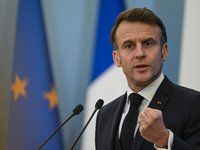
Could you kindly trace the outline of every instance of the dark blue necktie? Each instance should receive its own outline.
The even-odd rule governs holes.
[[[125,118],[123,123],[121,132],[120,141],[121,145],[123,149],[124,150],[129,150],[131,147],[133,141],[134,133],[137,121],[139,111],[139,107],[143,99],[143,97],[136,93],[133,93],[129,95],[130,105],[128,113]]]

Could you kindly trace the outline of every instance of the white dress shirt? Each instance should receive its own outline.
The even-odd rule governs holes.
[[[139,108],[139,113],[143,111],[144,109],[148,107],[154,95],[164,78],[164,76],[162,72],[161,74],[158,79],[157,79],[145,88],[137,93],[142,96],[144,98]],[[120,137],[122,125],[125,118],[129,110],[130,104],[130,102],[128,98],[131,93],[134,93],[134,91],[132,91],[128,86],[127,91],[127,97],[125,105],[121,118],[120,122],[119,127],[118,137]],[[168,148],[158,148],[154,146],[157,150],[171,150],[172,143],[173,141],[173,137],[174,137],[173,133],[169,130],[170,132],[168,140]],[[138,129],[139,125],[139,115],[138,117],[137,123],[135,128]],[[135,137],[137,130],[136,130],[135,131],[133,136]]]

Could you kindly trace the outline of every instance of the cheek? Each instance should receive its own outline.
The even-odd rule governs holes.
[[[155,61],[159,63],[159,62],[163,62],[163,55],[160,49],[156,49],[158,50],[153,54],[153,58],[154,56]]]
[[[124,54],[120,55],[120,61],[123,67],[124,66],[125,66],[129,64],[130,62],[130,56],[128,55],[122,55]]]
[[[126,58],[122,58],[121,61],[122,68],[124,72],[128,73],[132,72],[132,66],[131,68],[132,64],[131,66],[132,63],[131,62],[128,58],[124,59]]]
[[[153,66],[154,70],[158,70],[162,68],[163,62],[161,51],[160,53],[158,52],[156,53],[152,53],[148,55],[149,57],[147,59],[151,64]]]
[[[157,59],[155,61],[155,66],[156,70],[161,70],[163,65],[163,61],[162,57],[157,57]]]
[[[135,58],[135,54],[133,52],[131,53],[127,53],[123,55],[122,56],[122,64],[124,60],[125,63],[126,62],[127,65],[131,65],[135,60],[136,62]]]

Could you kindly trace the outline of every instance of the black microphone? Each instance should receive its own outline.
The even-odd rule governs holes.
[[[66,123],[74,116],[80,114],[78,113],[82,112],[83,108],[84,109],[82,105],[80,104],[74,108],[73,112],[69,118],[56,129],[43,143],[37,150],[39,150],[49,141],[60,128]]]
[[[83,133],[90,122],[92,118],[98,109],[99,109],[103,106],[104,102],[102,99],[100,99],[96,102],[95,107],[95,109],[92,114],[88,121],[84,127],[79,135],[71,147],[70,150],[72,150],[76,144]]]

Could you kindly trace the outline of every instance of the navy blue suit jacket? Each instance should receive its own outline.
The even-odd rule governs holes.
[[[158,109],[162,111],[164,123],[167,129],[170,129],[174,134],[174,138],[172,148],[172,150],[200,150],[200,92],[199,92],[174,84],[165,76],[165,77],[155,94],[149,106],[151,108]],[[119,97],[110,103],[101,108],[97,116],[96,125],[96,129],[95,140],[96,150],[113,150],[115,142],[115,135],[118,129],[119,124],[122,112],[125,104],[126,98],[126,93]],[[140,134],[138,130],[131,150],[155,150],[153,143],[147,142]],[[159,100],[162,104],[157,104]],[[118,147],[116,148],[120,150],[122,148]]]

